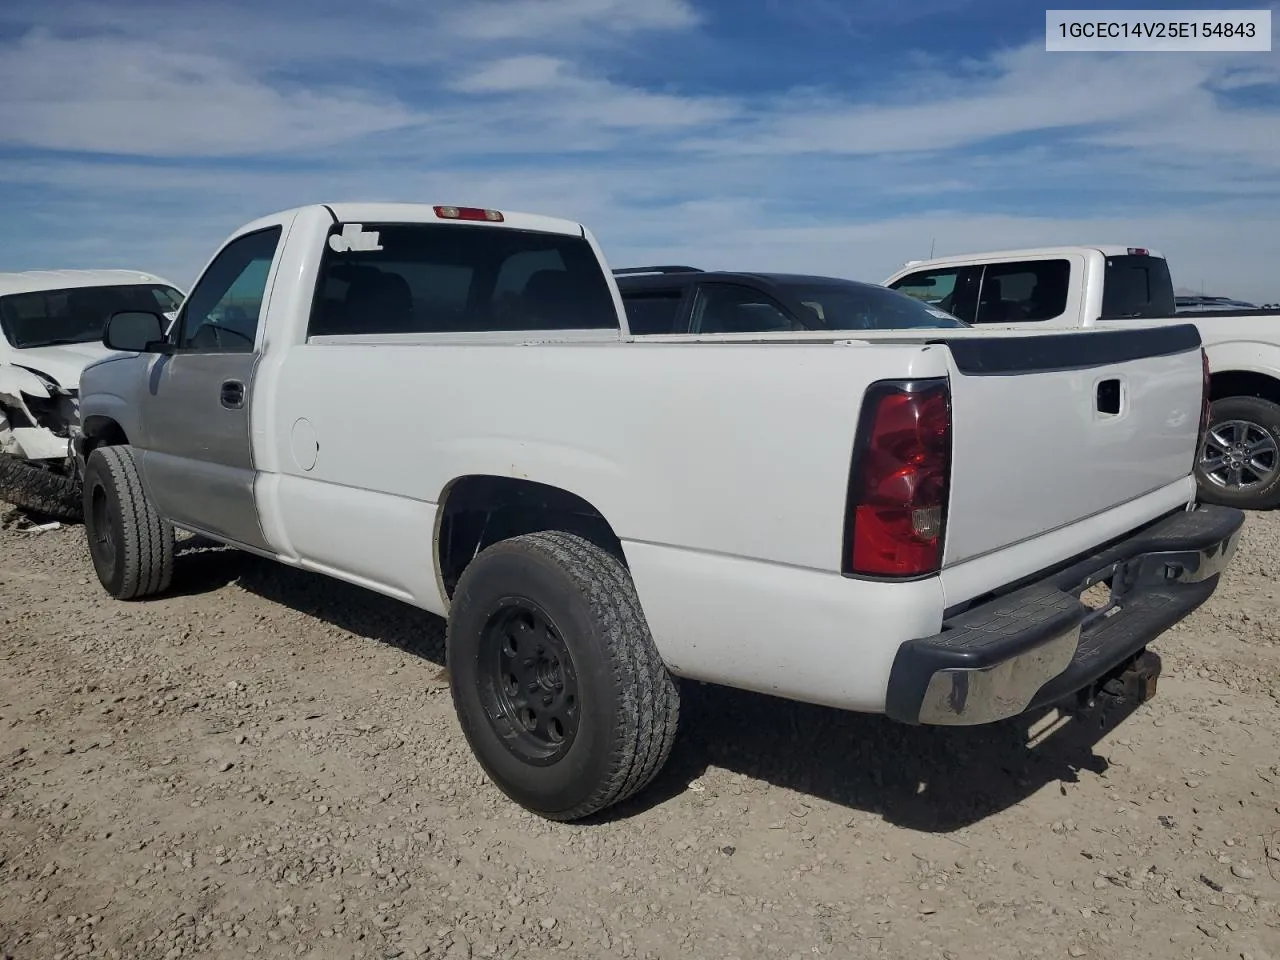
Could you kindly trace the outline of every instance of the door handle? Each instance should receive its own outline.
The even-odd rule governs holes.
[[[220,394],[220,401],[223,407],[230,409],[239,409],[243,407],[245,396],[245,388],[243,382],[236,380],[228,380],[221,383]]]
[[[1117,378],[1111,378],[1100,381],[1097,385],[1095,409],[1102,414],[1110,416],[1117,416],[1121,411],[1123,396],[1123,388],[1121,380]]]

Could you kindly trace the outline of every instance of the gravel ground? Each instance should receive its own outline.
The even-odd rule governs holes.
[[[172,596],[133,605],[107,600],[93,576],[80,526],[42,533],[0,530],[0,954],[7,958],[354,957],[896,958],[1280,958],[1280,630],[1275,621],[1280,561],[1280,515],[1252,515],[1232,571],[1212,601],[1156,645],[1166,664],[1158,697],[1129,715],[1101,714],[1053,726],[1051,717],[974,730],[927,730],[710,687],[690,690],[685,728],[668,771],[637,801],[592,824],[554,825],[524,814],[489,785],[460,737],[441,667],[442,625],[429,616],[362,591],[218,548],[184,546]]]

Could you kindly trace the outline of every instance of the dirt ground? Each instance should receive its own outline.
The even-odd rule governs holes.
[[[651,791],[596,823],[557,826],[525,815],[488,784],[460,736],[440,667],[442,624],[427,615],[343,585],[217,548],[184,547],[172,596],[132,605],[107,600],[93,576],[80,526],[43,533],[0,531],[0,956],[18,958],[306,957],[311,958],[906,958],[1280,958],[1280,515],[1252,515],[1231,574],[1209,604],[1155,646],[1166,664],[1157,698],[1126,717],[1104,713],[1054,726],[1050,717],[973,730],[922,729],[710,687],[692,688],[674,760]]]

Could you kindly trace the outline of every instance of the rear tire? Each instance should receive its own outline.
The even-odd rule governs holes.
[[[1196,475],[1200,501],[1250,510],[1270,509],[1280,504],[1280,405],[1257,397],[1235,396],[1212,401],[1209,437],[1197,456]],[[1238,473],[1232,470],[1233,465],[1244,465]]]
[[[636,794],[651,782],[670,756],[679,720],[679,690],[654,646],[629,573],[616,556],[582,537],[562,532],[538,532],[501,541],[482,551],[464,570],[454,594],[446,641],[452,696],[462,729],[476,758],[497,787],[517,803],[545,818],[561,821],[579,820]]]
[[[74,477],[58,473],[30,460],[9,454],[0,454],[0,499],[29,512],[64,522],[78,522],[81,518],[81,488]]]
[[[145,494],[131,446],[99,447],[91,453],[85,469],[83,504],[86,531],[95,571],[104,589],[117,600],[134,600],[162,592],[170,586],[173,574],[175,535],[172,526],[160,517]]]

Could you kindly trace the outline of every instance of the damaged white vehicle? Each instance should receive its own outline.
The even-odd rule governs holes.
[[[184,296],[172,283],[152,274],[126,270],[55,270],[0,274],[0,500],[57,519],[75,520],[80,518],[80,480],[70,444],[78,423],[78,393],[80,374],[89,363],[112,354],[101,342],[104,325],[111,314],[124,310],[143,310],[174,315]]]

